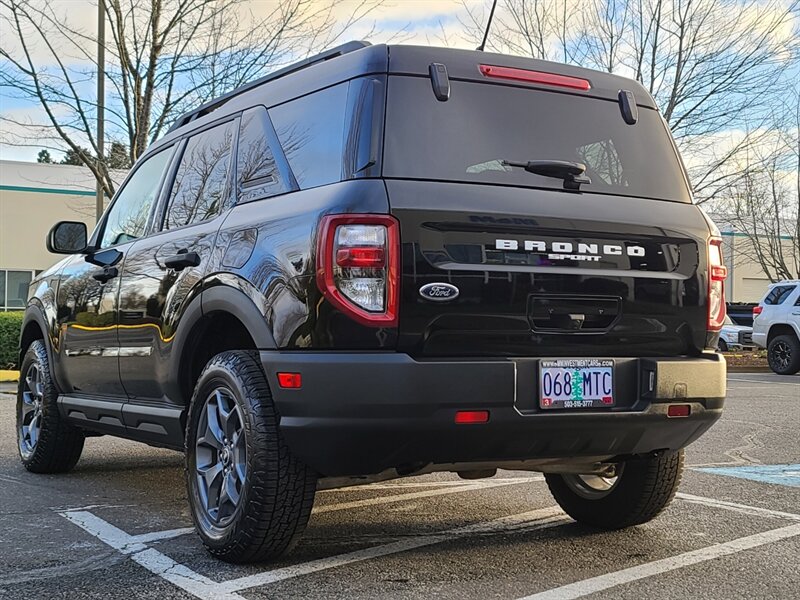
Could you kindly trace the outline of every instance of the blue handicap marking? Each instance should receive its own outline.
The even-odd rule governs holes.
[[[714,474],[740,478],[761,482],[794,487],[800,487],[800,464],[785,464],[781,465],[750,465],[731,467],[712,467],[696,468],[693,470]]]

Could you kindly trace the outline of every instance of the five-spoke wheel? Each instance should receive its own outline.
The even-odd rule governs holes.
[[[35,450],[40,435],[42,422],[42,407],[44,394],[43,383],[39,365],[33,361],[29,366],[21,383],[21,399],[18,418],[19,427],[18,436],[20,452],[23,458],[29,458]]]
[[[232,392],[223,386],[214,390],[207,398],[200,419],[195,442],[196,456],[196,475],[199,492],[209,518],[217,525],[224,526],[232,519],[240,501],[247,474],[247,454],[243,418],[240,410],[237,406]]]

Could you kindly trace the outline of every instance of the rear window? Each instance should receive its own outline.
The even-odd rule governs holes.
[[[655,110],[639,107],[639,119],[635,125],[626,125],[617,102],[583,96],[493,84],[451,81],[451,96],[447,102],[436,101],[428,78],[392,77],[389,84],[383,176],[563,189],[563,180],[529,173],[522,169],[503,165],[502,161],[558,160],[584,163],[592,183],[581,185],[582,191],[690,202],[690,198],[678,157],[659,114]]]
[[[764,303],[768,305],[780,305],[790,296],[795,287],[794,285],[779,285],[772,288],[765,298]]]

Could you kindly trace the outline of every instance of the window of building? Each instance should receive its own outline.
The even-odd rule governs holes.
[[[158,195],[163,175],[174,151],[171,148],[157,153],[146,159],[136,170],[119,193],[113,203],[106,218],[100,248],[105,248],[137,239],[144,234],[152,207]]]
[[[269,141],[274,137],[267,112],[264,107],[257,107],[243,112],[241,121],[238,145],[237,172],[238,198],[240,202],[246,202],[283,193],[290,190],[280,175]]]
[[[34,271],[26,270],[0,270],[0,310],[20,310],[24,309],[27,301],[29,287],[34,275]]]
[[[304,189],[341,181],[344,144],[344,128],[347,98],[348,84],[344,83],[308,95],[272,108],[269,112],[280,142],[300,189]]]
[[[164,224],[164,229],[172,229],[207,220],[221,212],[227,186],[231,153],[235,131],[236,121],[230,121],[199,133],[189,138],[176,175]]]

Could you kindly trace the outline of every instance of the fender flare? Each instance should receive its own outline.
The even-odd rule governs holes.
[[[169,374],[165,390],[169,398],[181,398],[181,368],[185,366],[184,360],[194,331],[198,323],[206,316],[214,312],[225,312],[240,320],[252,337],[258,350],[275,350],[277,346],[265,316],[257,307],[249,295],[240,289],[224,285],[217,285],[203,290],[185,308],[174,338],[169,360]]]
[[[47,354],[49,365],[50,375],[58,388],[62,389],[60,384],[56,375],[56,366],[54,360],[54,355],[53,342],[50,328],[47,323],[43,308],[38,304],[34,302],[29,302],[25,310],[22,323],[18,345],[19,366],[20,368],[24,357],[22,346],[23,334],[31,323],[35,323],[42,335]]]

